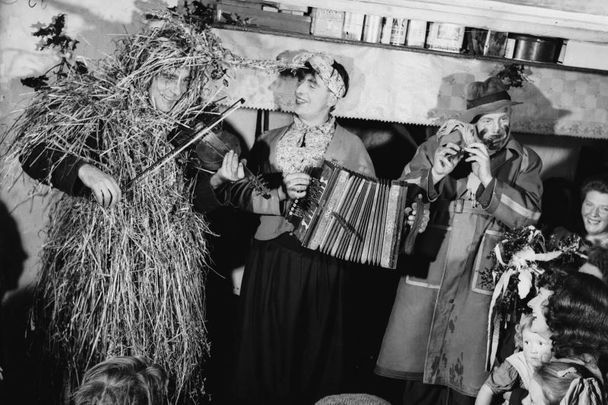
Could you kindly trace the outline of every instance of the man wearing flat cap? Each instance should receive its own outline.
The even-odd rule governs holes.
[[[372,162],[361,140],[338,124],[333,116],[334,107],[348,92],[348,75],[343,66],[328,55],[307,52],[294,57],[294,64],[301,66],[296,72],[298,83],[295,93],[295,113],[291,125],[268,131],[257,140],[249,156],[249,165],[253,171],[265,175],[271,190],[271,197],[266,199],[252,191],[243,180],[230,185],[221,197],[247,210],[260,214],[260,220],[246,264],[241,288],[240,315],[237,324],[236,374],[234,394],[240,403],[263,404],[311,404],[325,395],[343,392],[347,367],[345,314],[347,310],[344,299],[352,265],[319,252],[304,248],[292,233],[294,226],[284,218],[287,201],[305,197],[311,177],[307,174],[322,166],[324,160],[332,160],[351,170],[373,177],[375,173]]]
[[[542,163],[537,154],[514,139],[509,131],[513,102],[499,79],[492,77],[485,81],[470,83],[466,89],[467,110],[456,120],[447,121],[437,133],[421,145],[411,162],[406,166],[402,177],[426,190],[431,204],[431,219],[426,231],[417,240],[416,253],[409,264],[410,274],[401,278],[393,308],[376,365],[376,373],[385,377],[406,380],[404,404],[473,404],[477,393],[487,376],[486,363],[488,314],[493,288],[481,274],[492,267],[491,252],[505,230],[535,224],[539,218],[542,187],[540,172]]]

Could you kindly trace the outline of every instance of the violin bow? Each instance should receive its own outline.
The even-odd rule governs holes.
[[[211,130],[239,108],[240,108],[245,101],[245,99],[241,98],[225,110],[210,124],[202,130],[196,133],[196,135],[183,144],[177,147],[163,156],[127,183],[125,190],[129,189],[138,182],[147,177],[153,174],[168,162],[173,160],[178,155],[190,146],[208,134]]]

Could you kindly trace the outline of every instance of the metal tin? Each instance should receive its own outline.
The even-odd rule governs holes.
[[[532,36],[528,35],[518,34],[512,36],[516,41],[513,57],[513,59],[542,62],[556,62],[559,56],[562,43],[562,39],[556,38],[549,38]]]
[[[381,38],[380,42],[384,44],[390,44],[390,40],[393,22],[393,18],[391,17],[384,17],[383,20],[383,24],[382,29]]]
[[[505,50],[505,56],[503,56],[507,59],[512,59],[514,54],[516,40],[513,38],[508,38]]]
[[[408,20],[404,18],[394,18],[393,21],[391,33],[390,44],[395,45],[404,45],[407,31]]]
[[[427,21],[419,20],[410,20],[409,25],[407,36],[407,45],[410,46],[420,47],[424,47],[426,38],[427,25]]]
[[[365,18],[363,33],[363,42],[375,43],[379,42],[381,33],[382,21],[382,17],[378,16],[370,15],[366,15]]]
[[[442,50],[442,51],[458,53],[462,47],[464,36],[465,27],[461,25],[446,23],[431,22],[429,26],[429,32],[426,41],[426,45],[429,49]]]

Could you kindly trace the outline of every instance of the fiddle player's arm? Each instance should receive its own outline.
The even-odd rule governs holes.
[[[76,196],[83,196],[90,192],[99,204],[107,208],[113,207],[121,198],[121,191],[114,177],[92,164],[83,159],[72,154],[55,150],[45,143],[41,143],[25,154],[20,157],[23,170],[31,177],[45,184],[51,185],[69,195]]]

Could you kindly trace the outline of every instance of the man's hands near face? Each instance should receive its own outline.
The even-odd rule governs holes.
[[[441,146],[435,151],[433,159],[433,165],[431,172],[434,184],[437,184],[442,179],[450,173],[451,173],[462,158],[461,153],[461,148],[457,145],[451,142]]]
[[[477,176],[485,188],[492,180],[490,160],[490,156],[486,146],[482,143],[473,143],[464,149],[469,155],[464,161],[472,163],[472,172]]]

